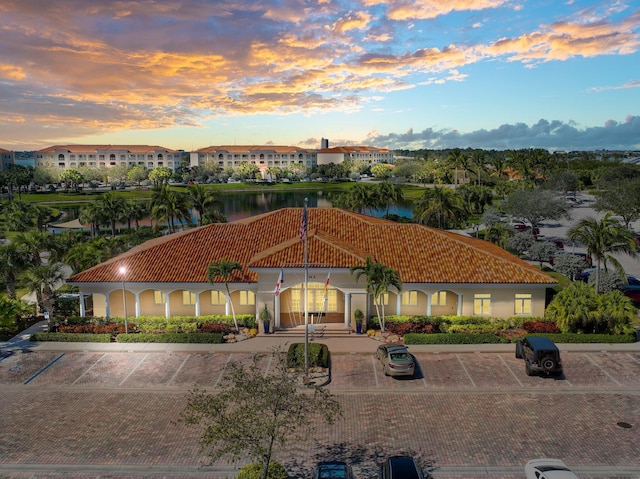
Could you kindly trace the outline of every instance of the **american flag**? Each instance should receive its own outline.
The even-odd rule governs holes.
[[[299,236],[300,237],[300,241],[303,242],[307,239],[307,220],[308,222],[307,213],[307,208],[305,207],[303,211],[302,221],[301,224]]]
[[[275,296],[278,297],[281,291],[281,286],[283,285],[284,279],[284,275],[283,270],[281,270],[275,287]]]

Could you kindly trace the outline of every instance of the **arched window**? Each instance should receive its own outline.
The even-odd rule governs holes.
[[[325,292],[325,287],[324,283],[318,282],[310,282],[308,285],[308,312],[338,312],[337,295],[337,290],[329,285]],[[291,288],[291,307],[292,311],[303,311],[304,285],[302,283]]]

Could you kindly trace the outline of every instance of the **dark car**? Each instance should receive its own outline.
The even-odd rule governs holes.
[[[630,285],[631,286],[626,286],[621,289],[623,294],[631,299],[632,302],[637,305],[640,305],[640,286]]]
[[[535,336],[527,336],[516,342],[516,358],[524,359],[525,363],[525,371],[528,376],[536,374],[541,374],[558,376],[562,375],[562,363],[560,357],[560,353],[554,342],[550,338]]]
[[[317,464],[314,470],[314,474],[313,479],[353,479],[353,475],[351,467],[344,462],[338,461],[329,461],[327,462],[321,462]]]
[[[415,364],[412,356],[408,351],[406,346],[393,344],[383,344],[378,347],[376,353],[377,359],[382,363],[384,374],[388,376],[413,376],[415,371]]]
[[[412,457],[408,456],[393,456],[386,459],[381,466],[381,473],[380,475],[381,479],[423,479],[423,474],[421,469]]]

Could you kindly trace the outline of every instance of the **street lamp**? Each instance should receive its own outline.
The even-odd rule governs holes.
[[[478,238],[478,234],[479,226],[481,225],[473,223],[473,228],[475,232],[475,236],[477,240]]]
[[[122,292],[123,300],[124,314],[125,334],[128,334],[127,308],[126,301],[125,284],[126,268],[125,266],[120,266],[119,271],[122,277]]]

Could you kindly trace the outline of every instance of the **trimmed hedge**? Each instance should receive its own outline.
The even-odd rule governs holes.
[[[76,333],[60,333],[38,332],[40,333],[35,333],[30,336],[30,341],[39,341],[62,342],[87,342],[106,343],[110,343],[112,338],[112,334],[98,334]]]
[[[311,367],[329,368],[329,350],[326,344],[318,343],[310,343],[308,346],[308,365]],[[292,368],[299,368],[304,366],[304,343],[291,343],[287,352],[287,367]]]
[[[181,343],[220,344],[224,342],[223,335],[214,333],[170,333],[150,334],[138,333],[136,334],[119,334],[116,338],[117,343]]]
[[[406,345],[433,344],[484,344],[509,343],[508,339],[492,334],[450,334],[446,333],[426,334],[415,334],[411,333],[404,336],[404,342]]]
[[[635,333],[631,333],[615,335],[603,334],[591,334],[569,333],[560,333],[556,334],[531,334],[528,336],[542,336],[547,337],[557,343],[572,343],[576,344],[581,343],[617,343],[635,343],[637,338]]]

